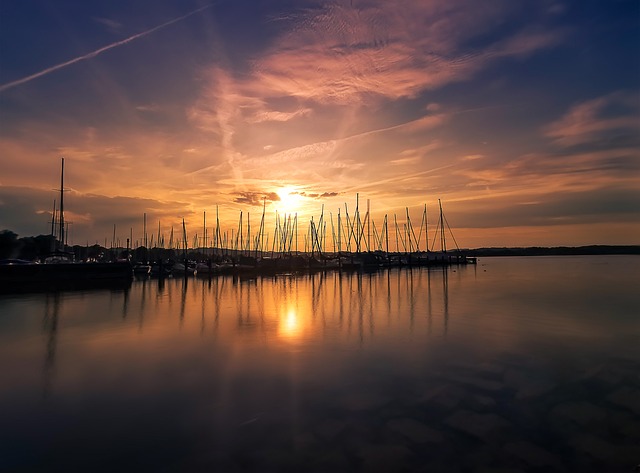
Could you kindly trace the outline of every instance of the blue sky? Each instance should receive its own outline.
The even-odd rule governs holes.
[[[166,229],[186,218],[191,234],[202,231],[202,213],[214,214],[217,205],[224,226],[235,229],[240,210],[258,219],[266,198],[268,216],[297,211],[303,221],[313,216],[355,205],[355,195],[371,202],[372,217],[378,222],[395,214],[403,221],[407,206],[419,222],[424,203],[434,222],[439,198],[462,247],[640,243],[640,3],[636,1],[350,1],[89,2],[45,1],[0,3],[0,226],[24,235],[46,234],[59,180],[60,157],[66,159],[67,215],[75,244],[103,242],[117,224],[118,233],[140,235],[143,213]]]

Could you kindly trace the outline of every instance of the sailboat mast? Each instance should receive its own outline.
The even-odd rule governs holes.
[[[359,195],[360,194],[356,193],[356,208],[355,212],[356,226],[356,252],[360,254],[360,226],[359,205]]]
[[[219,224],[219,209],[217,204],[216,207],[216,223],[215,238],[215,242],[214,246],[218,249],[222,246],[221,236]]]
[[[446,253],[446,247],[445,234],[444,223],[442,207],[440,198],[439,200],[438,198],[440,214],[440,227],[441,235],[441,248],[444,253]]]
[[[51,236],[55,237],[55,233],[56,215],[56,201],[54,198],[52,215],[51,226]]]
[[[59,221],[59,234],[60,240],[61,250],[64,251],[65,222],[64,221],[64,158],[61,158],[61,175],[60,198]]]
[[[187,244],[187,240],[186,227],[184,218],[182,219],[183,235],[183,239],[184,251],[185,259],[186,261]]]
[[[388,227],[388,223],[387,214],[385,214],[384,221],[384,229],[386,241],[386,249],[387,255],[389,252],[389,240]]]
[[[429,244],[428,233],[428,221],[427,208],[427,204],[425,204],[424,207],[424,215],[425,235],[425,251],[427,252],[429,251],[429,247],[428,242]]]
[[[341,247],[341,221],[340,208],[338,208],[337,224],[338,228],[338,235],[337,239],[338,247],[338,253],[342,252]]]
[[[264,222],[266,207],[266,196],[263,199],[263,210],[261,218],[260,228],[258,233],[258,237],[256,247],[256,258],[258,258],[258,249],[262,257],[263,246],[264,230]]]
[[[367,199],[367,212],[366,216],[367,226],[367,251],[371,251],[370,238],[371,234],[370,229],[370,199]]]

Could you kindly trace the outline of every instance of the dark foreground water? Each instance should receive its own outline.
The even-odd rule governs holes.
[[[485,258],[475,267],[381,271],[376,273],[292,275],[253,279],[179,279],[135,281],[130,289],[0,296],[0,471],[246,471],[603,472],[632,472],[640,460],[640,257]]]

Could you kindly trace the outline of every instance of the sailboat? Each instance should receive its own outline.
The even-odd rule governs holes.
[[[432,250],[435,245],[436,238],[440,240],[440,251],[432,251],[428,253],[429,264],[437,265],[440,264],[444,265],[453,264],[476,264],[476,258],[472,257],[468,258],[460,254],[460,250],[454,236],[443,212],[441,200],[438,198],[439,208],[439,219],[438,223],[432,244]],[[445,225],[448,229],[456,247],[456,251],[452,253],[453,252],[447,250],[447,242]]]
[[[59,216],[59,239],[57,247],[49,257],[45,260],[45,264],[32,263],[24,264],[0,265],[0,292],[19,292],[32,289],[49,289],[87,287],[91,287],[97,284],[111,283],[119,283],[130,284],[133,277],[133,271],[130,262],[96,262],[88,263],[74,262],[72,253],[66,251],[65,238],[64,205],[63,195],[64,191],[64,158],[62,158],[61,189]]]

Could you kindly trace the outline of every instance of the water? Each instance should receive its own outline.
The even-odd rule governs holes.
[[[245,279],[226,277],[135,281],[130,289],[0,296],[0,471],[449,471],[454,472],[631,471],[640,461],[640,291],[640,257],[592,257],[484,258],[475,266],[441,269],[390,270],[373,273],[336,273]]]

